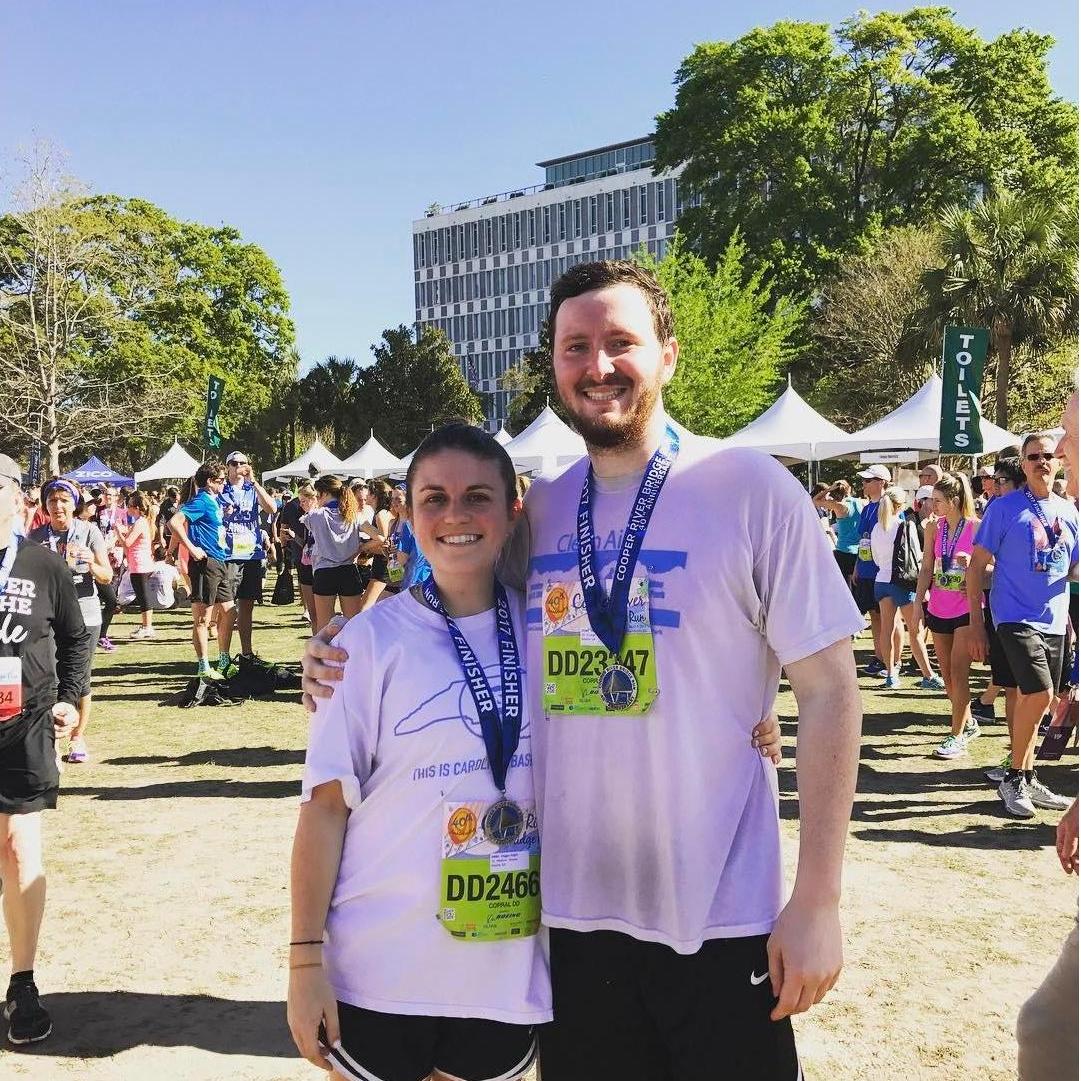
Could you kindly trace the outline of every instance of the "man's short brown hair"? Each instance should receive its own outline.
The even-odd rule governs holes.
[[[631,284],[643,293],[649,306],[658,340],[663,344],[674,336],[674,323],[667,294],[652,272],[631,261],[597,261],[577,264],[569,268],[551,287],[548,326],[550,340],[554,349],[557,312],[563,301],[593,291],[619,284]]]

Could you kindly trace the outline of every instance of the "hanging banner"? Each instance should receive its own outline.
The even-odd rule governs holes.
[[[31,484],[36,485],[40,484],[41,480],[42,456],[42,445],[40,441],[36,440],[31,444],[29,456],[29,480]]]
[[[215,376],[209,376],[204,427],[204,445],[207,451],[220,449],[222,439],[218,426],[218,415],[224,390],[224,380]]]
[[[978,455],[983,453],[983,442],[980,424],[979,400],[984,368],[989,342],[989,330],[982,327],[947,326],[944,332],[942,377],[943,387],[940,428],[940,454]]]

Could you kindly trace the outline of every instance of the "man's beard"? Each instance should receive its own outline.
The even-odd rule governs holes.
[[[581,416],[569,402],[562,400],[570,422],[589,447],[601,449],[613,449],[640,443],[646,434],[661,392],[662,384],[659,377],[649,383],[639,384],[639,396],[633,410],[622,418],[610,420],[601,418]]]

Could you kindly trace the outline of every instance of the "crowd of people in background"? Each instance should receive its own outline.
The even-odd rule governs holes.
[[[947,761],[964,757],[982,722],[994,721],[997,697],[1003,696],[1008,743],[1001,764],[987,771],[1011,817],[1031,818],[1038,808],[1066,811],[1072,800],[1047,789],[1035,769],[1036,741],[1047,734],[1058,705],[1076,679],[1078,623],[1078,583],[1069,575],[1078,558],[1077,503],[1067,498],[1058,437],[1034,432],[973,474],[947,471],[934,462],[921,465],[914,490],[897,485],[885,464],[872,464],[858,473],[863,495],[856,496],[847,480],[815,484],[811,494],[839,568],[849,582],[859,608],[870,618],[875,652],[864,674],[882,677],[881,692],[903,689],[902,650],[907,641],[915,689],[945,693],[951,705],[950,729],[932,753]],[[971,664],[987,660],[991,675],[981,694],[970,696]]]

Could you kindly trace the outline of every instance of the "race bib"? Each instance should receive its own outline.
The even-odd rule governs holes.
[[[232,546],[232,553],[231,558],[238,560],[250,559],[254,556],[256,545],[256,539],[254,533],[245,527],[235,527],[231,534]]]
[[[543,594],[543,701],[546,712],[560,714],[595,715],[616,712],[638,715],[648,712],[659,692],[654,644],[650,620],[648,577],[634,577],[630,588],[626,632],[618,655],[609,651],[591,628],[584,605],[577,599],[572,600],[568,587],[562,582],[546,583]]]
[[[12,720],[21,714],[23,708],[22,685],[22,663],[21,658],[16,657],[0,658],[0,723]]]
[[[398,585],[404,580],[404,569],[400,564],[396,558],[391,558],[387,564],[387,576],[389,584]]]
[[[936,558],[934,576],[935,584],[938,589],[951,592],[965,592],[965,568],[952,564],[949,570],[943,571],[941,558]]]
[[[864,562],[873,562],[873,560],[870,537],[865,535],[858,541],[857,556],[858,560]]]
[[[540,924],[540,841],[534,801],[517,801],[501,797],[493,801],[485,800],[444,802],[443,811],[440,909],[438,917],[450,935],[468,941],[495,941],[536,935]]]

